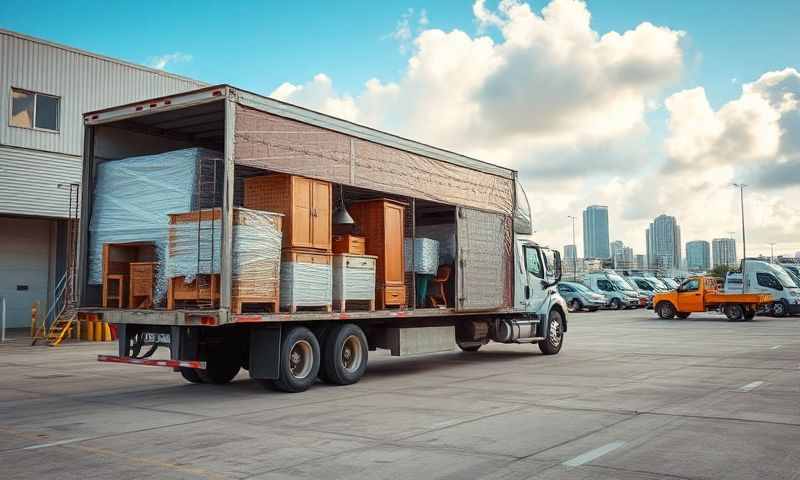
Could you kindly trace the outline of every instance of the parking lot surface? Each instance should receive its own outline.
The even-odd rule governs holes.
[[[115,344],[69,344],[58,348],[30,347],[21,338],[0,348],[0,478],[116,479],[141,478],[373,479],[472,479],[800,479],[800,318],[758,318],[753,322],[729,323],[720,315],[695,315],[685,320],[658,320],[650,310],[572,314],[562,354],[545,357],[532,345],[490,345],[476,353],[455,352],[395,359],[382,352],[371,354],[368,372],[360,383],[342,388],[319,384],[303,394],[268,392],[242,372],[234,383],[224,386],[187,384],[178,375],[164,368],[97,363],[97,353],[115,353]]]

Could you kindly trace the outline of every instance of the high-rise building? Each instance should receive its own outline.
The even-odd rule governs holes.
[[[611,242],[609,246],[613,267],[617,269],[629,269],[634,268],[635,264],[634,259],[633,249],[624,245],[622,241],[616,240],[618,241]]]
[[[609,247],[609,233],[608,210],[606,206],[593,205],[586,208],[583,212],[583,223],[584,257],[606,259],[611,258]]]
[[[686,265],[688,270],[693,271],[706,271],[711,268],[710,257],[710,247],[709,242],[702,240],[692,241],[686,243]]]
[[[647,264],[647,256],[642,254],[636,254],[635,257],[635,268],[638,269],[646,269],[648,265]]]
[[[564,248],[564,259],[573,259],[577,258],[577,249],[575,245],[569,244],[571,245],[565,245]]]
[[[650,268],[669,269],[680,269],[681,265],[681,233],[675,217],[662,214],[655,218],[646,231],[646,240],[648,261]]]
[[[718,238],[712,240],[712,246],[713,268],[722,265],[726,265],[732,267],[737,267],[736,241],[732,238]]]

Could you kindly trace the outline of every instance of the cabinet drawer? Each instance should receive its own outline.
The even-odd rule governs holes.
[[[361,258],[349,257],[345,262],[345,267],[349,269],[375,269],[375,258]]]
[[[389,287],[384,287],[384,303],[387,305],[401,305],[406,303],[406,297],[405,286],[393,286]]]
[[[325,254],[309,252],[300,252],[288,251],[284,253],[283,260],[285,262],[290,262],[328,265],[331,263],[331,257],[329,254]]]
[[[347,234],[342,235],[335,235],[333,238],[333,249],[334,253],[341,253],[357,255],[364,255],[365,251],[366,241],[364,237]]]

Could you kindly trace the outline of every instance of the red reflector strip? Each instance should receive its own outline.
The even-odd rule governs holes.
[[[138,359],[129,357],[125,357],[105,355],[98,355],[97,360],[101,362],[121,363],[142,365],[151,366],[160,366],[174,368],[181,368],[179,367],[189,368],[206,369],[206,362],[202,361],[161,360],[147,359]]]
[[[212,92],[212,96],[221,96],[222,94],[223,93],[219,90],[217,90]]]

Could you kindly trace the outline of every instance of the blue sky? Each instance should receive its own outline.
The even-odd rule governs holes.
[[[431,27],[447,30],[457,28],[473,35],[477,30],[469,1],[439,1],[425,2],[400,0],[323,2],[221,2],[197,0],[190,3],[146,1],[137,2],[4,0],[0,5],[1,27],[138,63],[145,63],[152,57],[175,52],[192,55],[192,61],[168,65],[168,70],[212,83],[230,83],[267,94],[284,81],[299,83],[323,71],[344,91],[356,92],[367,79],[396,80],[402,73],[408,57],[398,52],[396,43],[387,36],[407,9],[426,10]],[[752,81],[763,72],[798,64],[795,46],[800,44],[800,29],[796,28],[800,12],[799,1],[735,2],[716,0],[691,1],[589,0],[593,27],[600,33],[629,30],[644,21],[686,31],[690,54],[685,77],[674,89],[704,84],[711,103],[716,106],[738,95],[740,85],[730,80]],[[531,1],[532,8],[539,10],[547,2]]]
[[[718,238],[738,229],[738,203],[729,182],[753,179],[748,220],[753,232],[748,244],[765,252],[769,242],[778,242],[778,252],[800,251],[800,219],[795,202],[800,195],[800,107],[799,0],[734,2],[719,0],[686,1],[588,0],[586,7],[574,0],[527,1],[541,23],[531,22],[524,12],[498,6],[497,0],[484,1],[491,23],[473,13],[473,1],[386,0],[381,2],[235,2],[77,1],[5,0],[0,3],[0,27],[145,65],[167,54],[178,58],[166,64],[166,70],[211,83],[228,83],[267,95],[286,82],[290,84],[278,98],[519,169],[526,184],[543,241],[559,246],[572,235],[566,215],[578,215],[587,204],[609,204],[612,239],[621,239],[642,254],[646,224],[658,214],[676,215],[686,240]],[[506,27],[518,23],[536,38],[519,53],[511,48]],[[612,30],[635,43],[632,47],[623,41],[610,45],[584,35],[595,31],[598,37]],[[403,43],[392,37],[406,15],[411,35]],[[754,82],[766,74],[755,97],[742,93],[742,82]],[[418,78],[408,80],[410,58],[422,59]],[[774,103],[785,93],[798,100],[791,108]],[[563,9],[547,18],[542,8],[558,3]],[[480,45],[483,34],[493,39],[490,55]],[[378,94],[364,86],[372,78],[380,79]],[[498,57],[509,67],[489,71]],[[656,32],[641,27],[645,21],[664,28]],[[572,49],[566,61],[556,58],[563,48]],[[436,77],[440,66],[452,67],[444,78]],[[442,29],[447,35],[429,35],[432,29]],[[572,45],[574,29],[583,35]],[[590,12],[591,26],[580,22]],[[426,40],[412,47],[411,39]],[[457,28],[468,36],[451,34]]]

